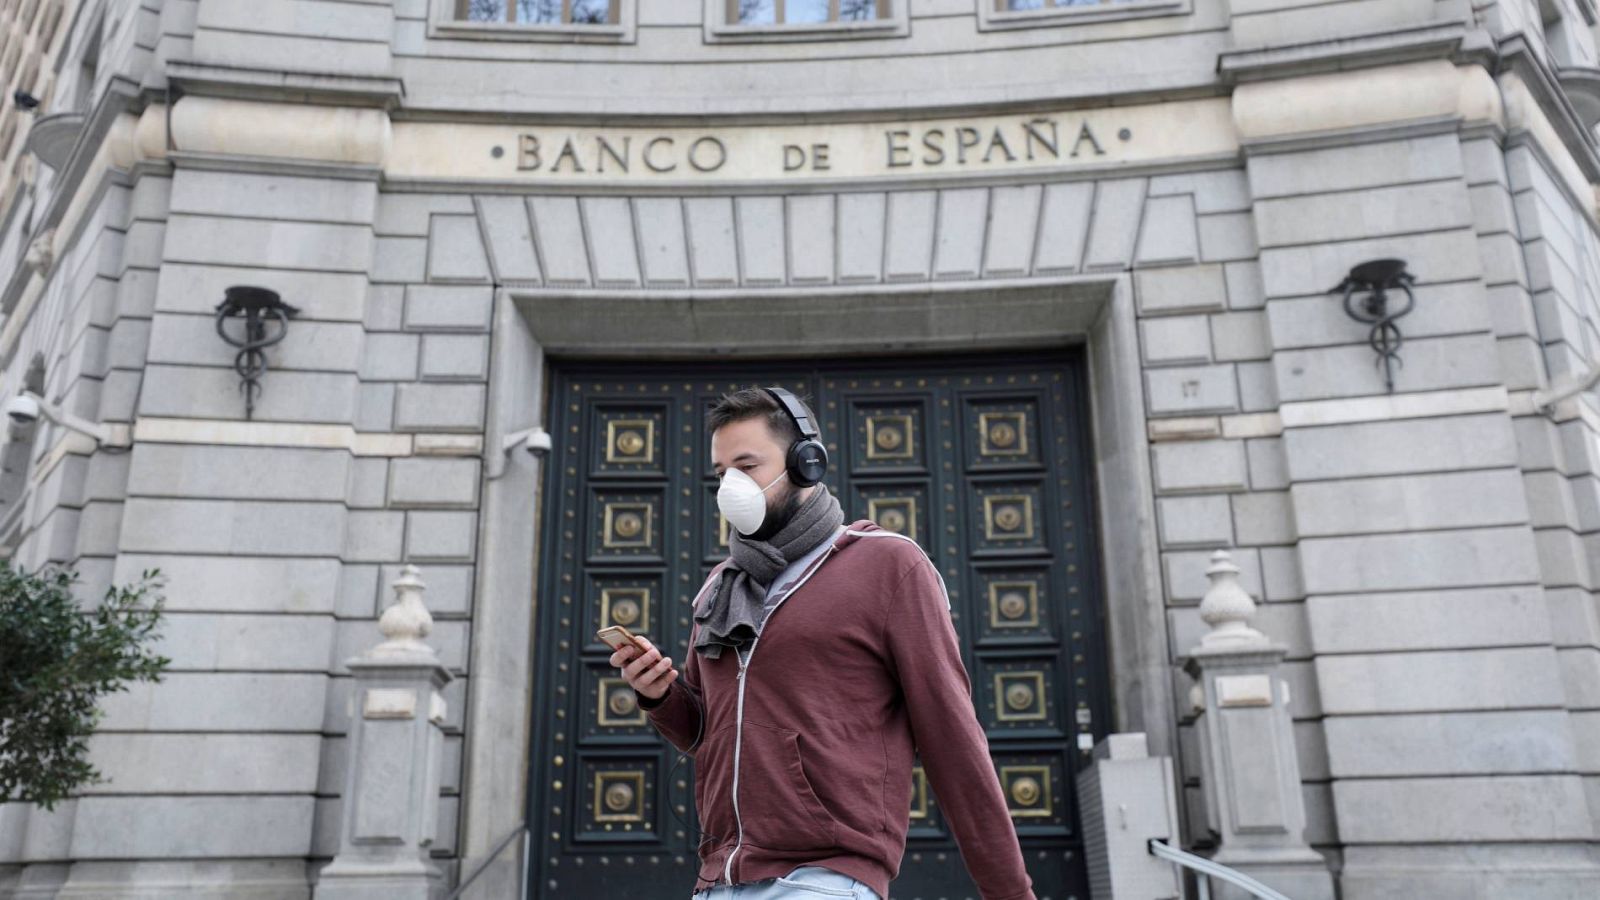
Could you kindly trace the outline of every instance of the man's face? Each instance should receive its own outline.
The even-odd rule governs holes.
[[[729,423],[716,430],[710,438],[714,468],[719,480],[727,469],[739,468],[763,489],[785,474],[785,452],[763,418],[753,418]],[[758,540],[765,540],[778,532],[791,518],[800,501],[799,490],[786,476],[765,495],[767,514],[761,528],[746,536]]]

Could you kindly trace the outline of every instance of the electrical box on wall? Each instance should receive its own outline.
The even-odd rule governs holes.
[[[1077,773],[1078,795],[1093,899],[1114,898],[1118,900],[1174,900],[1182,896],[1176,867],[1148,852],[1149,840],[1177,841],[1177,814],[1175,781],[1170,757],[1150,757],[1144,733],[1112,734],[1094,747],[1094,762]]]

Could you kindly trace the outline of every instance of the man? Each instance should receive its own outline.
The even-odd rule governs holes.
[[[704,831],[694,900],[778,900],[833,896],[886,900],[905,850],[916,751],[983,900],[1035,900],[1013,824],[976,715],[942,579],[916,542],[861,519],[847,526],[838,501],[820,480],[827,464],[809,409],[782,389],[748,389],[724,396],[708,415],[713,463],[721,482],[717,505],[729,523],[730,557],[715,567],[695,600],[689,656],[681,672],[645,638],[612,654],[658,732],[694,759],[697,808]]]

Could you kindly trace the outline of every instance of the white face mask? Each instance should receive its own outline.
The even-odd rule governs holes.
[[[764,522],[766,515],[765,492],[784,479],[787,473],[783,472],[764,489],[742,470],[731,468],[724,472],[717,495],[717,503],[722,514],[739,533],[747,535],[756,532]]]

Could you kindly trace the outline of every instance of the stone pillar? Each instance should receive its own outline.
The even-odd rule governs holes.
[[[1247,624],[1256,605],[1239,584],[1239,571],[1227,551],[1217,550],[1206,573],[1212,583],[1200,606],[1201,618],[1212,628],[1189,654],[1187,669],[1197,680],[1202,772],[1210,828],[1216,833],[1219,846],[1212,859],[1239,870],[1299,900],[1333,900],[1332,877],[1322,856],[1310,848],[1304,837],[1306,817],[1289,708],[1289,686],[1278,670],[1287,650]],[[1248,897],[1233,886],[1215,880],[1212,887],[1217,897]]]
[[[439,691],[452,677],[431,648],[421,640],[431,629],[432,619],[420,597],[425,587],[415,566],[407,564],[393,584],[398,600],[385,610],[378,626],[388,640],[347,663],[356,682],[349,739],[350,760],[345,776],[338,856],[321,872],[314,896],[318,900],[428,900],[442,895],[442,874],[427,857],[435,836],[442,756],[445,702]]]

